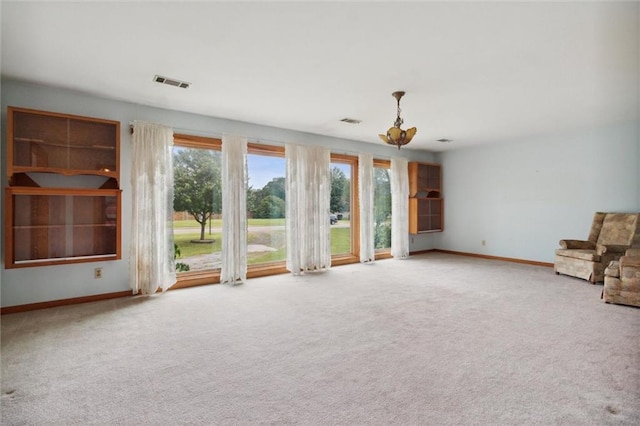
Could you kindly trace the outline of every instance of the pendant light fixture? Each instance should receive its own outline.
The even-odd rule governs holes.
[[[392,93],[392,95],[397,101],[397,117],[394,123],[393,127],[389,128],[386,134],[379,134],[380,139],[387,143],[387,144],[397,146],[399,149],[410,142],[417,131],[416,126],[406,130],[402,130],[401,127],[404,121],[400,116],[401,112],[400,105],[400,99],[405,95],[405,91],[397,91]]]

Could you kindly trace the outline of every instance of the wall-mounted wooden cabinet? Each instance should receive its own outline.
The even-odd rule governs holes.
[[[444,217],[442,191],[441,185],[442,181],[441,168],[440,164],[411,162],[409,164],[409,188],[410,192],[409,205],[409,232],[413,234],[442,231]]]
[[[7,214],[5,226],[6,254],[6,266],[10,268],[28,266],[120,259],[120,216],[121,190],[12,187],[5,190]]]
[[[16,173],[42,172],[66,175],[97,175],[117,179],[119,175],[119,146],[120,122],[9,107],[7,117],[7,170],[9,181],[13,186],[13,178]]]
[[[10,186],[5,189],[5,267],[10,268],[120,259],[121,192],[118,188],[119,174],[119,146],[120,122],[19,108],[9,107],[7,115],[7,173]],[[77,178],[84,175],[101,176],[99,186],[94,178]],[[81,179],[82,188],[71,187],[79,183]],[[53,174],[62,176],[56,179],[50,178]],[[57,185],[47,185],[54,181]]]

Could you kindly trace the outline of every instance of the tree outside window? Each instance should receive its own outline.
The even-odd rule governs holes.
[[[200,226],[200,240],[205,240],[205,231],[207,223],[213,214],[221,214],[221,160],[220,152],[205,149],[179,148],[174,150],[174,211],[187,211]]]
[[[373,173],[374,183],[374,224],[375,228],[374,235],[374,246],[376,250],[391,248],[391,193],[389,169],[381,167],[374,167]]]
[[[208,270],[219,270],[221,263],[222,222],[220,218],[221,212],[221,153],[212,140],[201,143],[202,147],[182,146],[178,137],[174,142],[173,157],[174,179],[174,237],[177,272],[190,272]]]

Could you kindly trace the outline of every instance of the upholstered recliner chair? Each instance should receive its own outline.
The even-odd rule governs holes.
[[[626,250],[632,247],[640,247],[640,213],[607,213],[597,212],[594,217],[588,240],[559,240],[561,248],[556,250],[555,254],[554,271],[558,274],[564,274],[584,279],[594,283],[604,281],[604,269],[611,261],[616,260],[623,256]]]
[[[640,307],[640,249],[629,249],[619,261],[612,261],[605,270],[604,286],[602,296],[603,300],[608,303],[622,304]]]

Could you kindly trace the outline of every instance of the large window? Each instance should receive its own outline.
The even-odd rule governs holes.
[[[390,175],[389,170],[390,166],[389,161],[375,160],[373,173],[374,187],[374,247],[378,253],[389,251],[391,246],[391,196]]]
[[[176,269],[178,273],[199,272],[210,270],[219,271],[221,263],[221,240],[222,236],[221,209],[221,162],[220,141],[216,139],[203,138],[175,135],[173,154],[174,180],[174,240],[176,252]]]
[[[218,282],[221,264],[222,231],[221,208],[221,139],[175,134],[174,142],[174,235],[178,276],[178,287]],[[249,143],[247,159],[247,214],[248,218],[247,251],[248,277],[285,272],[286,250],[285,223],[285,186],[286,164],[283,147],[279,147]],[[337,265],[357,261],[358,249],[359,216],[357,198],[357,157],[337,154],[331,154],[332,183],[330,204],[331,242],[332,264]]]
[[[247,260],[248,266],[253,266],[286,261],[285,212],[285,184],[286,162],[280,150],[264,152],[264,147],[249,145],[248,149],[247,164],[248,178],[247,201],[248,230],[247,241]]]
[[[330,204],[331,244],[332,264],[339,264],[347,261],[353,261],[358,254],[358,224],[359,214],[358,210],[356,190],[357,186],[357,157],[344,155],[331,154],[331,193]]]

